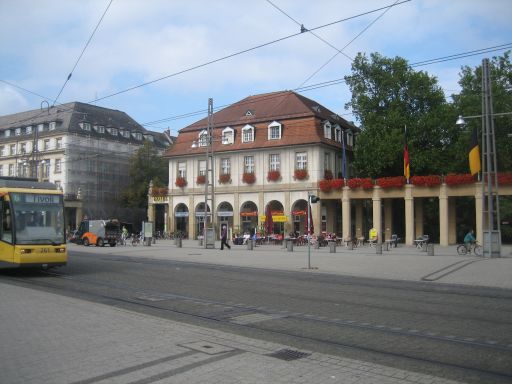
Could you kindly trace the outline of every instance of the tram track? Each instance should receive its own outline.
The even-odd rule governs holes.
[[[471,360],[462,362],[441,356],[427,356],[421,353],[421,348],[411,348],[406,346],[442,344],[444,349],[462,351],[469,356],[481,356],[491,354],[505,355],[507,360],[512,362],[512,344],[503,343],[492,340],[481,340],[453,335],[443,335],[431,330],[407,329],[392,325],[364,322],[348,318],[331,318],[303,312],[299,313],[269,306],[261,306],[175,294],[153,289],[142,289],[127,283],[107,281],[51,271],[47,271],[40,274],[53,280],[25,278],[14,275],[2,277],[13,282],[32,287],[43,287],[53,292],[65,286],[66,291],[62,293],[84,297],[90,300],[146,313],[166,318],[184,317],[199,320],[206,323],[222,325],[224,328],[249,330],[253,333],[264,335],[269,339],[278,337],[295,339],[299,344],[320,344],[342,351],[348,349],[396,358],[453,369],[463,375],[484,376],[493,382],[512,382],[512,367],[505,364],[499,368],[493,368]],[[252,315],[263,317],[264,321],[242,322],[237,320]],[[63,281],[71,281],[71,285],[61,284]],[[366,339],[376,339],[376,342],[363,341]],[[317,329],[328,329],[329,331],[313,331]],[[381,347],[377,341],[384,340]],[[373,335],[362,337],[363,333]],[[398,344],[400,348],[391,345]]]

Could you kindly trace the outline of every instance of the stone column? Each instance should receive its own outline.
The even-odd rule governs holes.
[[[421,236],[425,233],[423,233],[424,229],[424,223],[423,225],[424,216],[423,211],[424,213],[423,199],[419,198],[414,200],[414,204],[415,206],[414,210],[415,214],[415,237]]]
[[[373,205],[373,228],[377,229],[378,239],[378,243],[382,242],[383,231],[382,230],[382,225],[381,202],[381,188],[378,186],[374,186],[372,199]]]
[[[391,239],[393,228],[392,206],[392,200],[390,199],[385,199],[384,202],[384,231],[382,240],[384,241],[386,239]]]
[[[414,186],[410,184],[405,185],[405,198],[404,196],[405,204],[405,245],[414,245],[415,233],[414,221],[415,213],[415,202],[412,193]]]
[[[342,204],[342,234],[343,238],[348,239],[351,235],[351,220],[350,197],[350,187],[343,187]]]
[[[448,223],[449,219],[448,214],[449,214],[448,207],[448,202],[447,187],[444,183],[440,186],[439,203],[439,220],[440,238],[439,236],[441,246],[448,246]]]

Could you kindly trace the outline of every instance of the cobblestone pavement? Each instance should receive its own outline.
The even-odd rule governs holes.
[[[257,340],[196,326],[188,325],[95,303],[16,286],[0,283],[0,339],[2,355],[0,361],[1,383],[6,384],[49,384],[70,383],[74,384],[137,383],[224,383],[274,383],[336,383],[379,384],[396,383],[447,384],[453,381],[365,362],[306,351],[296,351],[286,346]]]

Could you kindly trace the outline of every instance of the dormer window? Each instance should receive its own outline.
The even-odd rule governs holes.
[[[208,144],[208,134],[206,130],[202,130],[199,134],[199,146],[202,147],[206,147]]]
[[[27,126],[26,129],[26,134],[31,134],[32,132],[32,126]]]
[[[15,136],[20,136],[21,134],[21,128],[16,128],[15,131]]]
[[[279,122],[273,121],[268,127],[268,140],[277,140],[281,139],[282,131],[282,126]]]
[[[151,142],[155,141],[154,140],[154,137],[153,136],[149,134],[145,134],[144,136],[144,140],[145,139]]]
[[[43,132],[44,130],[44,124],[38,124],[37,128],[38,132]]]
[[[332,137],[332,127],[329,121],[326,121],[324,124],[324,137],[328,139],[331,139]]]
[[[335,141],[338,142],[342,143],[342,130],[340,126],[338,125],[336,125],[335,128]]]
[[[86,122],[82,122],[80,123],[79,124],[80,128],[85,131],[91,131],[91,124]]]
[[[222,144],[233,144],[234,142],[234,130],[230,127],[226,127],[222,132]]]
[[[254,140],[254,127],[250,125],[247,125],[242,128],[242,143],[253,142]]]
[[[247,110],[245,114],[245,116],[254,116],[254,114],[251,110]]]
[[[353,135],[352,131],[347,131],[347,143],[345,143],[349,146],[353,146],[354,144]]]
[[[136,132],[132,133],[132,134],[136,140],[142,140],[142,133],[139,132]]]
[[[51,131],[56,129],[56,122],[50,122],[49,125],[49,130]]]
[[[113,136],[117,136],[118,135],[118,131],[117,128],[111,128],[111,133]]]
[[[8,128],[6,131],[5,129],[5,137],[10,137],[11,136],[11,132]]]
[[[124,137],[129,139],[131,136],[131,134],[129,130],[125,130],[127,131],[124,131],[124,135],[123,135]]]

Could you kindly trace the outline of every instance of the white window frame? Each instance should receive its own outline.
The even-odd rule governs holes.
[[[229,158],[221,158],[221,175],[230,175],[231,173],[231,159]]]
[[[177,173],[178,177],[185,178],[186,178],[186,162],[178,162],[177,165]]]
[[[44,130],[44,124],[38,124],[37,128],[38,132],[43,132]]]
[[[21,134],[21,127],[19,127],[15,129],[15,136],[20,136]]]
[[[6,137],[10,137],[11,135],[11,130],[8,129],[3,132],[5,132],[4,135]]]
[[[113,135],[111,136],[118,136],[118,129],[116,128],[111,128],[111,132],[109,132]]]
[[[61,173],[62,169],[62,164],[61,159],[55,159],[54,169],[54,173]]]
[[[269,170],[272,171],[280,171],[280,165],[281,163],[280,158],[280,154],[279,153],[275,154],[276,153],[272,154],[269,154]]]
[[[50,143],[50,139],[44,139],[43,142],[43,150],[45,151],[50,149],[51,145]]]
[[[49,131],[55,130],[56,128],[56,122],[50,122],[49,125]]]
[[[325,121],[323,126],[324,132],[324,137],[328,139],[332,139],[332,126],[330,122],[329,121]]]
[[[14,155],[16,155],[17,151],[16,152],[17,147],[16,149],[16,144],[11,144],[9,147],[9,152],[11,156]]]
[[[336,125],[335,128],[335,141],[341,143],[342,141],[342,136],[341,136],[343,133],[341,127],[338,125]]]
[[[242,143],[253,142],[254,140],[254,127],[250,125],[247,125],[242,128]]]
[[[199,133],[198,138],[198,143],[199,147],[206,147],[208,144],[208,134],[207,130],[203,130]]]
[[[206,176],[206,160],[199,160],[198,163],[198,175]]]
[[[295,157],[295,169],[303,170],[307,170],[308,160],[307,152],[296,152]]]
[[[27,134],[31,134],[32,132],[32,126],[27,126],[26,129],[25,133]]]
[[[62,137],[58,137],[60,138],[56,138],[56,149],[60,149],[62,148],[62,144],[63,140]]]
[[[234,142],[234,129],[230,127],[226,127],[222,132],[222,144],[233,144]]]
[[[273,121],[268,127],[268,140],[277,140],[281,139],[282,135],[282,124],[279,123],[275,121]]]
[[[8,176],[15,176],[15,164],[9,164],[8,169]]]
[[[6,148],[3,144],[1,147],[0,145],[0,157],[5,157],[6,155]]]
[[[354,137],[352,131],[348,130],[347,133],[347,141],[346,145],[352,147],[354,144]]]
[[[20,154],[22,154],[22,155],[27,153],[27,144],[25,143],[20,143]]]
[[[254,156],[250,155],[252,156],[244,156],[244,173],[255,173],[255,169]]]

